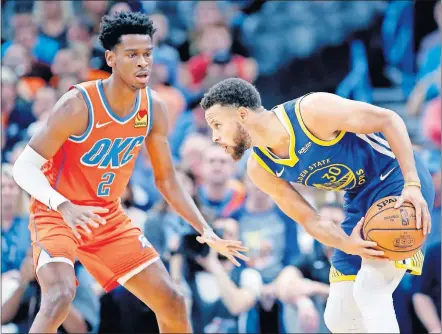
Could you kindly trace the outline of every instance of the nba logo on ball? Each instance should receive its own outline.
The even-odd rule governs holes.
[[[134,128],[143,127],[147,127],[147,110],[140,110],[137,114],[135,118]]]
[[[400,208],[400,212],[401,216],[402,225],[405,226],[409,225],[410,221],[410,216],[408,212],[408,211],[403,208]]]

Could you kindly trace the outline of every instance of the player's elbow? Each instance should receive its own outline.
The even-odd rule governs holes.
[[[394,128],[397,123],[399,122],[399,123],[403,122],[402,118],[396,113],[394,111],[387,109],[382,109],[382,110],[377,118],[378,121],[381,127],[380,131],[378,132],[384,132],[389,129]]]

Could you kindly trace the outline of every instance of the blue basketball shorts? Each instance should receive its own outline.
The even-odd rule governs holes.
[[[404,185],[404,179],[396,159],[387,169],[383,174],[395,168],[383,181],[380,176],[370,181],[370,183],[357,193],[346,193],[344,208],[346,217],[342,225],[343,229],[349,236],[358,222],[375,202],[385,197],[392,196],[400,196]],[[361,266],[362,257],[347,254],[340,250],[335,249],[332,258],[332,266],[330,272],[330,283],[334,282],[354,280]],[[435,192],[431,176],[419,155],[416,153],[414,154],[417,170],[421,184],[421,191],[428,205],[431,214],[434,202]],[[406,269],[408,273],[419,275],[421,274],[424,257],[424,245],[412,258],[402,261],[396,261],[396,267]]]

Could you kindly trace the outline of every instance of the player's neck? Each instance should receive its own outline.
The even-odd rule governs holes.
[[[267,111],[263,111],[249,129],[249,133],[251,137],[253,146],[266,147],[272,150],[277,155],[281,157],[288,156],[288,150],[290,141],[290,137],[287,131],[274,113]]]
[[[131,113],[135,105],[137,96],[139,94],[139,90],[133,90],[131,89],[115,75],[111,75],[111,77],[102,81],[103,85],[104,94],[106,99],[110,105],[110,107],[114,113],[121,117],[123,117]]]

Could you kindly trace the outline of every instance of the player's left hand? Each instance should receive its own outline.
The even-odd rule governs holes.
[[[416,226],[418,229],[422,228],[424,235],[431,233],[431,217],[429,211],[428,206],[425,200],[419,187],[413,186],[406,186],[403,190],[394,207],[394,208],[398,208],[405,202],[409,202],[414,206],[416,213]]]
[[[234,264],[239,267],[240,263],[235,259],[238,258],[246,261],[250,260],[245,256],[239,252],[247,252],[248,248],[243,246],[241,241],[228,240],[224,240],[220,238],[215,234],[213,230],[205,229],[203,235],[197,237],[197,241],[201,243],[206,243],[212,248],[219,253],[223,255],[227,258]]]

